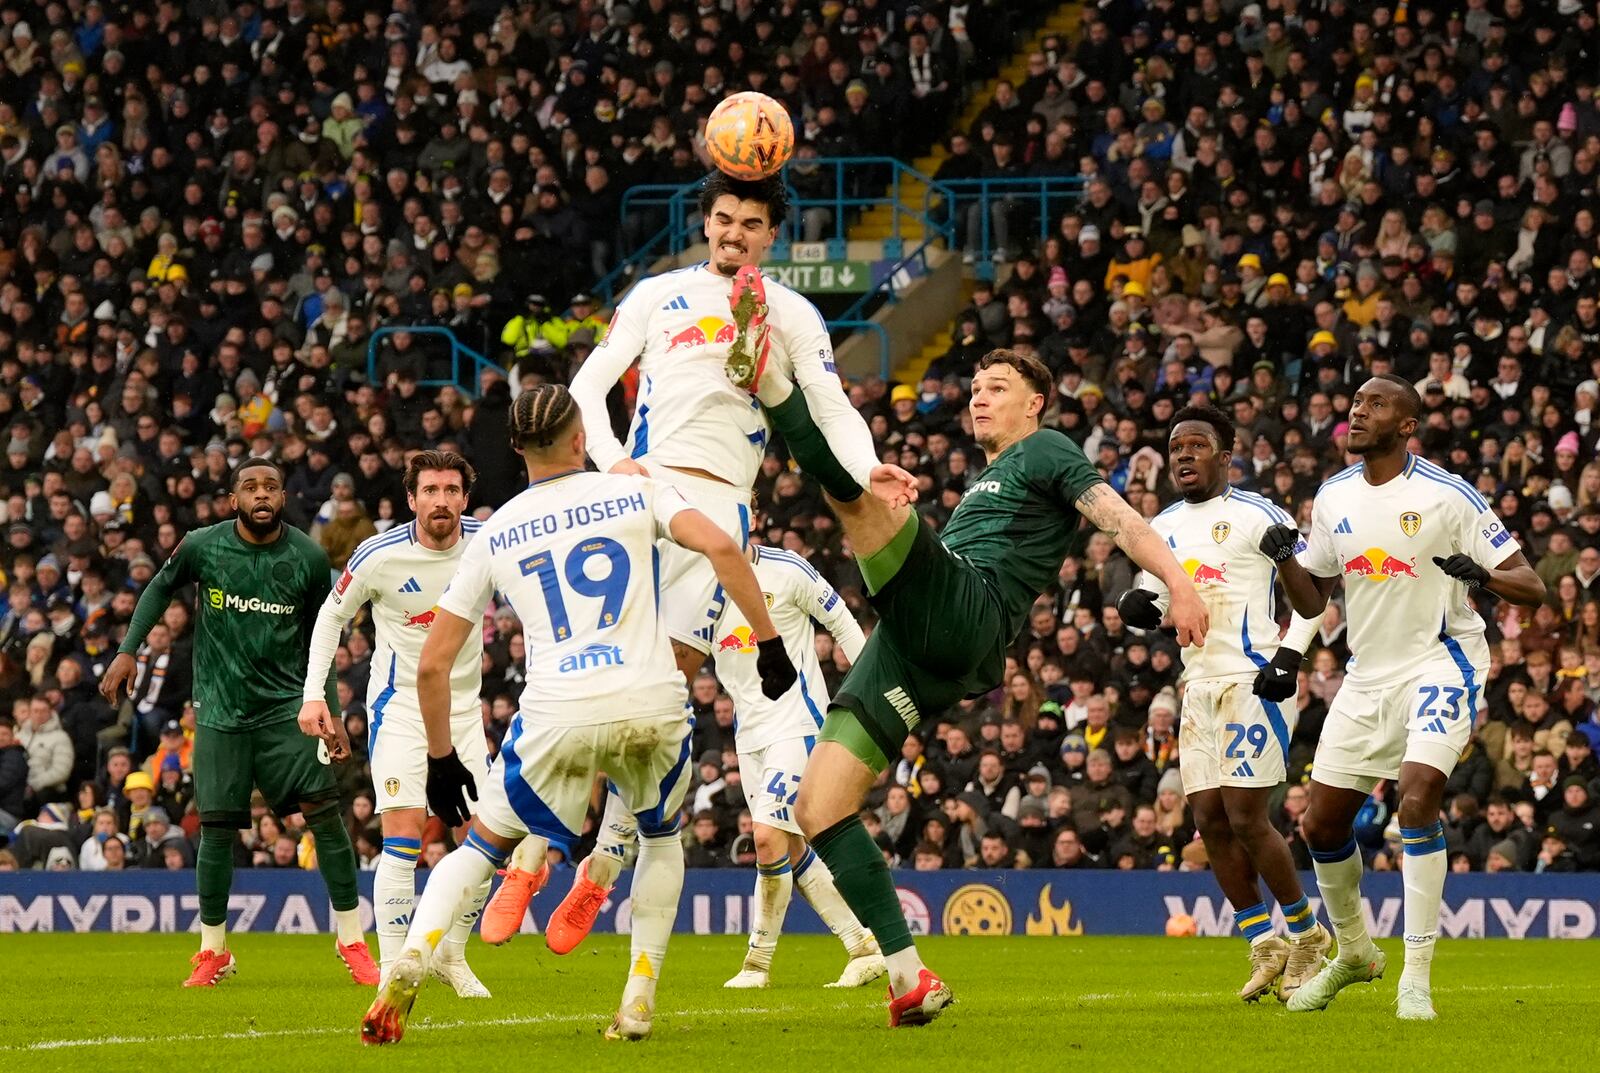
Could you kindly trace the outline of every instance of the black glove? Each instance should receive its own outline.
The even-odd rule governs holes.
[[[1296,547],[1302,538],[1298,530],[1291,526],[1283,524],[1275,524],[1267,529],[1258,546],[1260,551],[1275,563],[1283,563],[1294,555]]]
[[[1162,616],[1155,603],[1156,597],[1151,591],[1135,588],[1127,589],[1118,599],[1116,606],[1122,619],[1127,625],[1137,629],[1150,630],[1159,628]]]
[[[1259,669],[1252,686],[1252,692],[1266,701],[1279,702],[1286,701],[1296,696],[1298,689],[1298,674],[1304,658],[1301,652],[1280,646],[1270,662]]]
[[[1431,561],[1445,573],[1456,580],[1481,587],[1487,585],[1491,576],[1488,570],[1464,554],[1456,553],[1447,558],[1433,557]]]
[[[797,673],[787,654],[781,636],[758,641],[757,669],[761,679],[763,694],[770,700],[778,700],[797,682]]]
[[[475,780],[454,749],[446,756],[439,758],[429,755],[427,759],[427,776],[425,794],[429,809],[449,827],[454,828],[466,823],[472,815],[467,803],[467,797],[477,801]]]

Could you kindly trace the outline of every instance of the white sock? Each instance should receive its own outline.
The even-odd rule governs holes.
[[[633,876],[631,895],[632,905],[630,972],[623,998],[624,1007],[642,1003],[653,1011],[655,990],[678,909],[685,871],[683,848],[676,832],[669,834],[641,838],[638,861]]]
[[[758,872],[755,889],[755,907],[751,925],[749,944],[742,968],[763,971],[770,970],[771,962],[793,892],[794,878],[788,855],[786,854],[770,864],[757,863]]]
[[[226,923],[212,925],[201,923],[201,951],[223,952],[227,948],[226,935]]]
[[[590,881],[606,888],[612,887],[623,869],[623,861],[618,855],[608,852],[601,852],[597,850],[578,865],[586,878]],[[634,883],[636,888],[639,882],[636,868]],[[642,858],[642,839],[641,841],[641,860]]]
[[[901,996],[917,986],[921,972],[925,967],[915,945],[885,956],[890,980],[890,991],[897,996]]]
[[[1431,963],[1436,942],[1443,888],[1447,872],[1447,863],[1442,823],[1437,822],[1421,829],[1401,828],[1404,851],[1402,874],[1404,897],[1404,929],[1405,963],[1403,979],[1425,986],[1429,986]]]
[[[414,909],[415,899],[416,857],[403,851],[410,847],[390,845],[397,842],[414,840],[385,839],[384,851],[380,853],[373,883],[373,905],[376,922],[380,969],[387,970],[403,947]]]
[[[608,791],[596,841],[594,854],[604,854],[614,857],[626,867],[630,853],[636,848],[638,831],[636,818],[626,807],[618,794]]]
[[[1373,948],[1361,910],[1360,884],[1363,868],[1361,856],[1352,839],[1344,848],[1328,853],[1312,852],[1314,868],[1323,902],[1337,939],[1339,960],[1354,963],[1366,960]]]
[[[833,934],[839,938],[852,958],[875,952],[872,937],[855,916],[835,887],[832,875],[826,864],[807,846],[804,855],[795,867],[795,879],[802,896],[817,913]]]
[[[404,950],[420,949],[432,953],[459,917],[463,903],[491,879],[506,858],[473,834],[469,834],[465,843],[442,859],[432,871],[422,896],[416,905]]]
[[[359,907],[347,910],[334,910],[333,915],[338,944],[348,945],[365,941],[365,934],[362,928]]]
[[[515,869],[530,872],[536,872],[547,863],[545,856],[549,844],[545,840],[530,836],[517,845],[506,864],[506,869]]]
[[[769,359],[768,363],[761,373],[755,392],[757,398],[765,407],[773,407],[779,405],[788,399],[794,390],[794,383],[776,367],[776,362]]]
[[[469,894],[467,900],[461,907],[461,912],[443,942],[442,947],[445,956],[452,958],[464,958],[464,948],[489,896],[492,885],[492,873],[477,889]]]

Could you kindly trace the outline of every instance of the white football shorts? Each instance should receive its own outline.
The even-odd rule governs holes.
[[[1298,713],[1292,702],[1276,703],[1264,700],[1251,692],[1252,681],[1216,678],[1187,683],[1184,688],[1179,738],[1179,766],[1185,794],[1222,787],[1271,788],[1285,781],[1288,750]]]

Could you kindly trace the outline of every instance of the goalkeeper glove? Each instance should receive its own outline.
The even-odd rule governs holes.
[[[1283,524],[1276,524],[1267,529],[1259,544],[1259,550],[1275,563],[1283,563],[1293,556],[1296,548],[1301,540],[1301,535],[1298,530],[1291,526]]]
[[[1135,588],[1125,591],[1117,600],[1117,609],[1123,621],[1128,625],[1137,629],[1150,630],[1159,628],[1162,615],[1155,602],[1157,595],[1147,590]]]
[[[778,700],[797,682],[797,673],[787,654],[781,637],[774,637],[766,640],[758,640],[757,670],[761,679],[763,694],[770,700]]]
[[[1294,697],[1298,690],[1298,673],[1303,660],[1303,653],[1284,647],[1279,647],[1271,661],[1259,669],[1252,686],[1252,692],[1264,700],[1275,702],[1285,701]]]
[[[472,815],[467,803],[467,797],[477,801],[475,780],[454,749],[443,757],[428,756],[425,796],[429,807],[447,826],[454,828],[466,823]]]
[[[1443,572],[1456,580],[1481,587],[1486,586],[1490,579],[1490,572],[1465,554],[1457,553],[1445,558],[1434,556],[1432,560]]]

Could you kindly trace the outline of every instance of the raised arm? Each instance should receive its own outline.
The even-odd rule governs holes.
[[[627,449],[614,435],[606,402],[607,395],[642,352],[646,341],[644,320],[649,303],[636,295],[620,306],[604,338],[585,360],[573,378],[570,391],[581,412],[589,455],[601,470],[611,471],[621,463],[628,463],[622,470],[642,474],[643,468],[631,460]]]
[[[1179,646],[1202,646],[1209,626],[1209,613],[1194,587],[1192,580],[1177,561],[1166,544],[1131,506],[1106,483],[1095,483],[1080,494],[1073,504],[1079,513],[1097,528],[1104,532],[1142,569],[1163,583],[1171,596],[1168,609],[1171,625],[1177,629]]]

